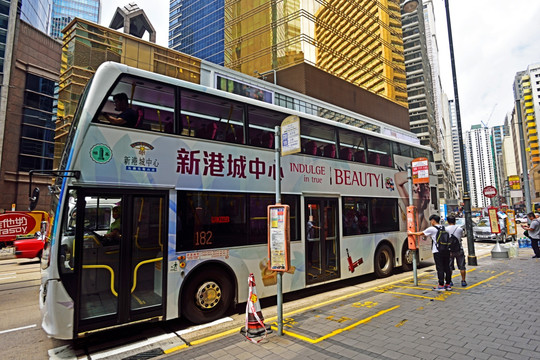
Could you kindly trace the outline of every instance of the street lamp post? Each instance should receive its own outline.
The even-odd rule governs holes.
[[[475,253],[471,213],[471,200],[469,190],[468,175],[466,171],[465,157],[460,114],[459,98],[458,91],[455,64],[453,45],[451,26],[449,7],[448,0],[444,0],[445,5],[448,33],[451,63],[455,102],[456,118],[458,134],[458,139],[460,150],[460,156],[463,185],[463,197],[465,221],[467,237],[468,255],[468,264],[472,266],[477,266],[477,259]]]
[[[460,155],[463,184],[463,197],[465,221],[467,237],[468,255],[468,265],[477,266],[477,259],[475,255],[474,240],[472,227],[471,208],[471,202],[469,190],[468,176],[466,170],[464,148],[461,123],[458,90],[454,56],[452,35],[448,0],[445,0],[445,5],[449,42],[451,63],[455,102],[457,129],[458,127],[458,138],[460,150]],[[416,10],[420,2],[419,0],[407,0],[402,3],[404,13],[410,13]]]

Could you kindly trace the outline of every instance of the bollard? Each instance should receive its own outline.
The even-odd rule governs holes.
[[[497,236],[496,244],[492,250],[491,252],[492,256],[492,258],[509,258],[508,248],[500,246],[499,242],[499,238]]]

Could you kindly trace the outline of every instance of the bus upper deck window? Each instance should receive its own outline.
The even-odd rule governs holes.
[[[169,133],[174,133],[174,127],[175,91],[174,87],[169,86],[153,81],[136,78],[129,76],[124,76],[111,91],[109,95],[105,100],[98,117],[98,122],[109,123],[115,125],[146,130]]]

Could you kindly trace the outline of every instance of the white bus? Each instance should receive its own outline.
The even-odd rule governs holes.
[[[49,336],[62,339],[78,338],[94,332],[144,321],[166,320],[183,317],[194,323],[208,322],[224,316],[234,303],[245,302],[248,294],[248,274],[254,273],[260,298],[276,294],[276,274],[267,270],[267,206],[274,203],[276,172],[282,177],[282,202],[291,208],[291,270],[283,276],[283,291],[288,292],[375,272],[380,277],[391,275],[395,266],[411,269],[412,257],[407,248],[405,206],[407,202],[404,164],[417,157],[434,158],[429,148],[314,116],[296,112],[264,102],[114,63],[104,63],[97,71],[82,95],[58,170],[77,177],[58,177],[55,189],[55,222],[43,257],[40,302],[44,329]],[[274,168],[274,128],[288,115],[298,115],[301,121],[302,153],[283,157],[280,171]],[[432,162],[430,169],[432,185],[415,188],[414,198],[425,216],[437,210],[435,167]],[[431,258],[430,242],[420,239],[419,261]],[[118,115],[122,110],[115,94],[126,93],[130,106],[129,114]],[[111,115],[118,118],[132,116],[132,127],[108,124]]]

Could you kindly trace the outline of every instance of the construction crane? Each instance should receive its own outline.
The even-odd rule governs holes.
[[[485,122],[481,121],[481,122],[484,127],[484,128],[488,128],[488,126],[486,125],[488,125],[493,114],[496,107],[497,107],[498,103],[496,103],[493,107],[486,121]]]

